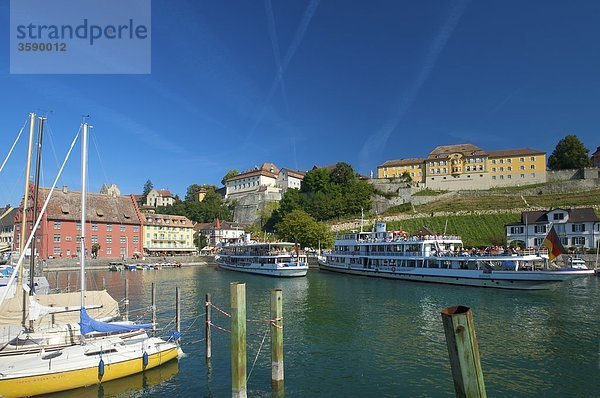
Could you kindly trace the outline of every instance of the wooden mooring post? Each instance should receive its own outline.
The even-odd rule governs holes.
[[[270,314],[271,318],[271,323],[270,327],[271,331],[271,345],[272,367],[272,386],[277,389],[282,387],[284,382],[284,370],[283,347],[283,323],[282,300],[282,289],[271,289],[271,310]]]
[[[156,310],[157,312],[156,303],[156,286],[154,282],[153,282],[151,286],[152,287],[151,294],[151,298],[152,320],[152,334],[154,338],[156,335],[157,317]]]
[[[232,398],[247,398],[246,349],[246,288],[245,283],[233,282],[230,284],[231,304],[231,352],[232,374]]]
[[[126,276],[125,283],[125,289],[124,296],[125,294],[124,301],[124,315],[123,317],[125,321],[129,321],[129,282],[127,277]]]
[[[463,306],[444,307],[441,313],[451,367],[455,390],[457,397],[486,397],[486,392],[473,319],[472,313],[469,307]]]
[[[205,311],[206,320],[205,318],[205,336],[206,358],[206,362],[210,362],[212,354],[211,347],[211,294],[207,292],[206,296],[205,305],[206,310]]]

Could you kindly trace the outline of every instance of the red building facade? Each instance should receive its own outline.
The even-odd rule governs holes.
[[[133,196],[113,196],[108,194],[91,193],[87,194],[87,219],[85,223],[86,255],[101,258],[127,258],[137,255],[141,255],[143,242],[142,233],[142,221]],[[80,252],[82,230],[81,221],[81,192],[64,189],[54,191],[36,234],[36,252],[41,259],[55,258],[78,257]],[[14,250],[19,250],[21,230],[22,203],[20,208],[15,217]],[[40,187],[37,206],[39,213],[51,189]],[[27,217],[28,230],[26,236],[26,240],[34,223],[33,216],[33,206],[28,206]],[[29,196],[33,198],[33,187]]]

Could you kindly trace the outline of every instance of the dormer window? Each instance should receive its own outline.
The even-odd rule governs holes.
[[[553,220],[563,220],[564,218],[564,213],[554,213],[553,216]]]

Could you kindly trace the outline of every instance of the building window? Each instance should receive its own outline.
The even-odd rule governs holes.
[[[125,232],[126,228],[126,226],[124,225],[120,225],[120,232]]]
[[[56,233],[53,237],[53,242],[58,243],[62,242],[61,241],[61,235],[57,234]]]
[[[133,228],[133,232],[139,232],[139,227],[138,225],[134,225]]]
[[[499,169],[501,172],[504,171],[504,167],[500,167]]]
[[[507,169],[508,171],[512,171],[512,167],[510,166],[508,166]]]
[[[496,160],[494,159],[492,159],[491,163],[494,164],[496,164]]]
[[[520,177],[524,179],[525,178],[525,174],[520,174]]]
[[[524,162],[525,161],[524,157],[520,157],[520,162]]]
[[[561,236],[560,241],[563,246],[568,246],[569,242],[568,243],[568,238],[566,237],[562,237]]]
[[[96,223],[92,223],[91,226],[91,230],[94,231],[98,231],[98,224]]]
[[[54,221],[53,224],[53,229],[56,230],[60,230],[61,228],[61,222],[59,221]]]
[[[65,237],[65,241],[67,242],[71,242],[72,240],[72,236],[70,235],[66,235]]]
[[[495,175],[491,177],[493,178],[491,179],[496,180],[496,176]]]
[[[110,247],[108,247],[104,250],[106,250],[106,254],[109,255],[113,254],[112,253],[112,248]]]
[[[82,223],[78,222],[76,224],[76,230],[81,230],[81,224]]]
[[[511,179],[512,177],[513,176],[509,174],[508,176],[507,174],[507,179]]]
[[[499,179],[504,179],[504,176],[502,175],[498,176],[501,178]]]
[[[137,236],[133,236],[133,243],[139,243],[139,236],[135,235]]]
[[[524,232],[524,227],[522,226],[512,226],[514,227],[510,227],[510,234],[523,234]]]
[[[531,165],[530,168],[530,169],[535,170],[535,165]]]
[[[125,236],[121,236],[120,238],[120,242],[121,244],[125,244],[126,242],[126,238]]]
[[[113,225],[111,224],[106,224],[106,231],[108,232],[112,231]]]
[[[112,243],[112,235],[107,235],[106,238],[106,243],[108,244]]]
[[[572,224],[572,232],[585,232],[585,224]]]
[[[535,238],[534,241],[534,246],[538,247],[542,245],[544,238]]]
[[[553,220],[563,220],[564,218],[564,213],[554,213],[553,216]]]
[[[125,256],[126,252],[126,248],[125,247],[121,247],[120,250],[120,254],[121,256]]]
[[[60,255],[61,253],[61,248],[59,247],[53,247],[53,254],[56,255]]]
[[[585,237],[573,237],[572,240],[572,245],[577,246],[584,246],[586,242],[585,241]]]
[[[503,159],[500,159],[499,162],[500,164],[504,163]]]
[[[531,162],[535,161],[535,157],[533,155],[531,158],[530,156],[530,161],[533,161]]]
[[[546,233],[547,231],[546,225],[536,225],[534,228],[535,233]]]
[[[97,244],[98,242],[98,235],[92,235],[91,238],[91,243],[93,244]]]
[[[492,169],[492,172],[496,172],[496,168],[494,166]]]
[[[521,165],[520,168],[520,170],[525,170],[525,166],[523,165]]]
[[[510,159],[511,158],[507,159],[507,163],[511,163],[513,161]]]

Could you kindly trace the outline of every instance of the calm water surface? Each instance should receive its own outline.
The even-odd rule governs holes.
[[[213,359],[209,370],[204,360],[204,295],[211,292],[215,304],[228,311],[229,303],[229,282],[236,281],[246,282],[248,319],[269,319],[269,289],[283,288],[284,311],[285,397],[422,397],[455,396],[440,315],[442,307],[461,304],[472,307],[488,396],[494,397],[600,397],[600,278],[591,277],[577,280],[549,291],[525,292],[426,284],[334,274],[311,270],[306,278],[278,279],[225,271],[210,266],[152,271],[121,272],[95,271],[88,274],[100,286],[104,277],[109,292],[117,301],[123,298],[125,278],[129,278],[131,309],[142,309],[150,306],[152,282],[157,286],[159,321],[162,327],[173,328],[176,286],[181,290],[183,346],[186,356],[180,360],[143,374],[93,387],[52,395],[56,397],[226,397],[231,395],[229,333],[213,331]],[[271,397],[270,372],[270,340],[268,334],[258,356],[259,348],[268,328],[267,323],[249,322],[247,326],[248,340],[248,372],[256,357],[256,363],[248,382],[248,397]],[[229,329],[228,319],[213,310],[213,322]],[[66,273],[59,273],[59,285],[65,286]],[[48,276],[52,286],[56,274]],[[70,279],[74,284],[77,279],[74,273]]]

